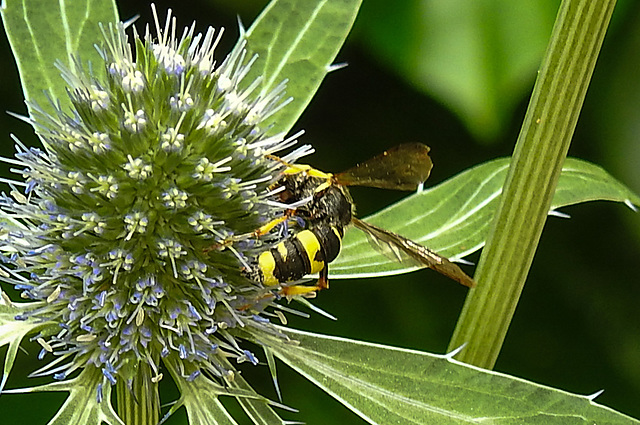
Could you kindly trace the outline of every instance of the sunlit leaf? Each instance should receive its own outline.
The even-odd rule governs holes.
[[[35,323],[27,321],[19,321],[15,320],[16,316],[25,312],[30,307],[26,304],[15,304],[9,301],[5,294],[0,289],[0,294],[3,298],[0,298],[0,347],[10,345],[4,357],[4,366],[1,380],[0,381],[0,394],[2,391],[13,367],[20,343],[26,335],[46,325],[39,323]]]
[[[52,392],[64,391],[70,393],[64,404],[47,425],[92,425],[104,423],[111,425],[124,425],[113,409],[110,400],[112,387],[108,385],[101,387],[101,394],[99,400],[97,389],[103,378],[102,370],[91,366],[83,369],[77,377],[64,381],[54,382],[36,387],[26,388],[6,391],[10,393],[26,393],[47,391]]]
[[[465,171],[439,185],[408,197],[364,219],[373,224],[398,233],[424,245],[449,258],[459,259],[481,248],[484,244],[509,165],[509,158],[501,158],[480,165]],[[582,160],[568,158],[565,163],[552,204],[552,209],[587,201],[604,200],[623,202],[629,205],[640,205],[640,198],[600,167]],[[364,234],[355,228],[350,228],[345,235],[341,255],[331,264],[330,271],[332,278],[349,278],[398,274],[413,270],[410,266],[398,263],[374,250]]]
[[[244,411],[251,420],[254,425],[284,425],[284,421],[274,410],[270,405],[268,400],[261,397],[259,398],[238,396],[236,399]],[[254,389],[249,384],[242,376],[240,373],[232,378],[234,379],[229,381],[229,387],[256,394]]]
[[[286,80],[286,94],[293,98],[291,103],[272,116],[270,120],[273,124],[272,133],[287,132],[291,129],[315,93],[327,73],[352,26],[362,0],[312,0],[306,1],[276,0],[269,3],[247,32],[246,37],[249,52],[259,54],[258,58],[245,79],[249,83],[261,75],[263,79],[259,89],[262,94],[267,93]]]
[[[222,396],[232,396],[243,401],[243,407],[250,415],[255,424],[262,424],[264,418],[281,420],[267,405],[268,400],[258,394],[242,379],[239,383],[224,387],[205,376],[199,376],[192,381],[186,380],[181,376],[180,368],[170,360],[166,358],[165,365],[173,377],[180,390],[181,397],[170,409],[165,418],[171,415],[180,408],[184,406],[187,412],[190,425],[233,425],[238,424],[218,398]],[[229,370],[233,371],[233,367],[229,366]],[[275,424],[280,423],[274,420]]]
[[[64,82],[60,76],[60,71],[54,65],[57,60],[70,67],[72,55],[80,56],[83,62],[90,61],[96,64],[101,62],[94,45],[102,39],[98,23],[111,23],[119,20],[114,0],[75,2],[37,2],[26,0],[3,0],[2,19],[18,68],[26,101],[35,101],[48,112],[52,110],[44,93],[48,91],[53,99],[57,99],[63,104],[68,101]],[[99,66],[92,69],[97,75],[105,71]]]
[[[390,2],[382,0],[366,3],[358,27],[362,42],[367,44],[373,54],[379,57],[391,68],[418,88],[434,97],[457,114],[474,134],[481,139],[490,140],[503,132],[513,116],[514,109],[528,96],[549,37],[559,2],[534,0],[472,0],[403,0]]]
[[[458,362],[448,357],[294,330],[286,330],[287,334],[300,345],[277,343],[271,348],[275,355],[288,365],[327,392],[369,423],[374,424],[486,424],[503,425],[511,424],[550,425],[585,424],[633,425],[640,422],[593,402],[594,397],[577,395],[502,374],[481,369]]]

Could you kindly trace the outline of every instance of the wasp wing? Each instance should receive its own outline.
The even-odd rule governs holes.
[[[403,144],[390,149],[375,157],[341,173],[335,174],[334,178],[338,184],[349,186],[366,186],[386,189],[405,190],[414,190],[429,177],[432,166],[432,162],[428,154],[430,147],[420,143],[412,143],[410,144]]]
[[[399,262],[408,262],[418,266],[430,268],[466,286],[471,287],[475,287],[475,281],[460,269],[457,265],[433,251],[409,239],[397,234],[378,227],[353,217],[352,223],[366,234],[373,243],[371,244],[386,254],[391,251]]]

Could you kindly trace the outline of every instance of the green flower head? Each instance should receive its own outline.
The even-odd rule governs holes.
[[[266,156],[295,145],[295,139],[267,135],[263,122],[286,103],[283,85],[263,97],[256,94],[259,81],[244,81],[252,61],[241,44],[219,63],[214,60],[214,50],[222,34],[211,28],[204,34],[196,34],[192,25],[180,35],[170,11],[163,26],[156,17],[154,36],[148,28],[143,38],[133,29],[133,42],[129,41],[124,23],[103,28],[104,44],[100,51],[107,77],[98,79],[78,62],[62,71],[72,103],[72,113],[66,113],[52,101],[56,113],[50,114],[33,104],[31,122],[44,148],[27,148],[18,141],[16,159],[7,159],[25,179],[12,185],[25,187],[2,197],[2,281],[13,285],[30,303],[16,319],[43,325],[35,339],[42,345],[41,358],[53,360],[33,375],[51,375],[58,380],[66,380],[77,370],[93,369],[100,372],[95,391],[100,400],[105,388],[120,382],[131,383],[141,364],[148,366],[151,381],[158,382],[164,366],[175,380],[192,381],[203,373],[210,378],[225,379],[234,373],[228,359],[258,363],[257,357],[243,346],[238,335],[253,331],[280,335],[269,319],[283,315],[264,311],[278,296],[277,291],[251,278],[257,255],[283,236],[277,230],[258,239],[251,232],[282,214],[286,206],[278,202],[271,187],[283,164]],[[304,146],[283,157],[288,162],[310,151]]]

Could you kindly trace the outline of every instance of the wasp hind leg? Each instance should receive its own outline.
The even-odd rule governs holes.
[[[313,293],[315,295],[316,291],[318,291],[329,288],[328,277],[328,268],[326,265],[319,273],[319,278],[316,285],[312,286],[299,285],[295,285],[284,287],[280,292],[281,295],[290,298],[294,296],[301,295],[305,295]]]

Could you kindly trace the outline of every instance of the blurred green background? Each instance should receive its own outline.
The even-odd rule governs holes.
[[[351,36],[336,60],[349,66],[330,74],[295,128],[307,131],[300,141],[313,144],[317,153],[306,160],[322,170],[341,171],[397,143],[419,141],[431,145],[434,168],[428,185],[434,185],[477,163],[511,154],[560,0],[365,0]],[[495,370],[579,394],[606,390],[596,401],[640,418],[640,288],[637,268],[640,255],[640,216],[620,204],[597,202],[563,209],[572,219],[549,218],[528,281]],[[331,282],[331,290],[321,293],[315,303],[340,319],[335,322],[315,314],[309,319],[291,319],[291,325],[303,329],[438,353],[444,352],[465,298],[465,289],[429,270],[397,277]],[[570,154],[600,165],[640,194],[640,18],[640,1],[619,1],[578,124]],[[196,20],[200,31],[210,25],[227,28],[218,59],[234,44],[238,33],[237,17],[248,27],[267,0],[192,0],[183,2],[155,1],[160,12],[171,6],[181,27]],[[284,403],[302,411],[298,414],[283,412],[285,418],[313,424],[364,424],[360,419],[280,363],[279,374]],[[45,423],[64,397],[61,393],[23,396],[3,395],[0,400],[3,422]],[[4,65],[0,69],[0,109],[25,114],[15,66],[4,35],[0,47]],[[3,113],[0,117],[2,156],[13,156],[12,132],[30,146],[37,143],[29,126]],[[403,193],[359,188],[351,190],[363,217],[402,197]],[[242,371],[259,392],[276,399],[266,367],[245,366]],[[152,20],[148,1],[130,0],[119,4],[122,20],[140,14],[138,28]],[[28,372],[38,366],[20,353],[17,367]],[[187,423],[182,412],[167,423]],[[10,381],[15,387],[34,383]],[[250,423],[239,414],[239,423]],[[0,171],[8,176],[8,165]]]

